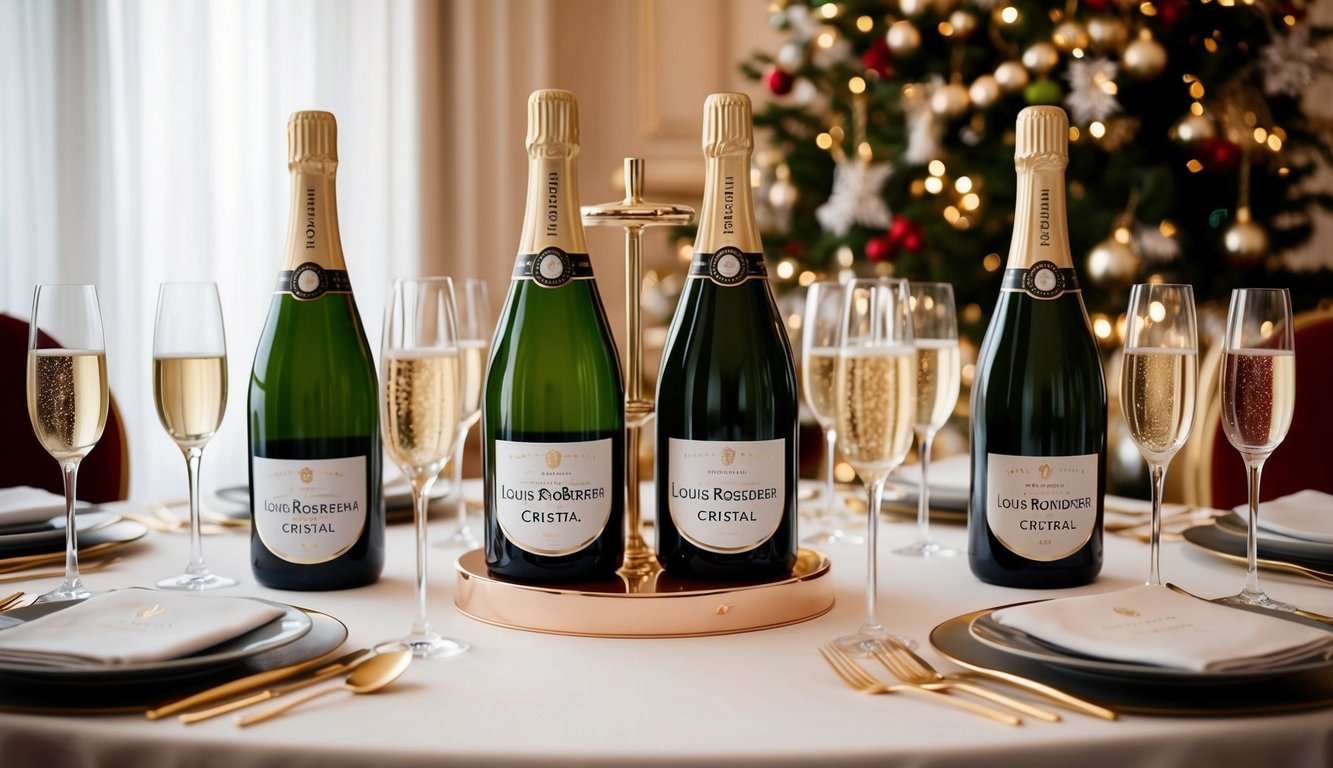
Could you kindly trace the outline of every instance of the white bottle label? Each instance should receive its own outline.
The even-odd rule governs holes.
[[[783,487],[786,440],[744,441],[701,441],[669,438],[668,500],[671,518],[684,538],[702,549],[719,553],[736,553],[752,549],[772,536],[782,521],[786,494]]]
[[[367,523],[367,461],[365,456],[318,460],[265,458],[254,456],[253,461],[253,503],[256,532],[267,549],[280,559],[299,564],[315,564],[333,560],[351,548],[359,538]]]
[[[613,495],[623,490],[613,487],[613,440],[606,439],[578,442],[524,442],[497,440],[494,487],[497,521],[506,538],[519,548],[538,555],[556,556],[570,554],[585,548],[601,534],[609,520]]]
[[[1010,550],[1031,560],[1044,562],[1058,560],[1076,552],[1091,538],[1096,522],[1098,502],[1098,455],[1042,457],[1008,455],[989,453],[987,457],[987,497],[985,501],[987,522],[994,535]]]

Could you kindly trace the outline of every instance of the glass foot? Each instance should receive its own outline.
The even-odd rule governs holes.
[[[423,633],[414,633],[399,640],[382,643],[376,646],[374,650],[378,653],[401,650],[410,650],[416,658],[435,659],[452,657],[467,652],[471,645],[461,640],[444,637],[433,631],[433,629]]]
[[[873,657],[876,652],[884,650],[890,639],[915,651],[919,645],[915,641],[908,637],[884,631],[881,626],[878,631],[869,631],[864,627],[856,633],[839,637],[834,641],[837,646],[851,656],[865,658]]]
[[[464,525],[457,528],[446,538],[437,542],[437,546],[446,547],[459,547],[468,551],[480,548],[481,543],[472,532],[469,525]]]
[[[866,542],[864,536],[857,534],[851,534],[841,528],[821,531],[805,536],[800,541],[805,544],[818,545],[838,544],[849,545],[862,545]]]
[[[941,546],[932,540],[925,540],[916,542],[908,546],[892,550],[896,554],[913,557],[936,558],[955,557],[958,553],[956,549]]]
[[[77,578],[72,582],[65,582],[59,587],[41,595],[34,600],[34,604],[40,603],[79,600],[90,598],[93,594]]]
[[[1244,606],[1253,606],[1271,610],[1294,613],[1299,609],[1291,604],[1275,600],[1262,591],[1252,593],[1243,591],[1236,595],[1228,597],[1218,598],[1212,601],[1217,603]]]
[[[238,582],[234,579],[206,572],[194,574],[186,573],[157,581],[154,585],[160,589],[195,591],[202,591],[235,586]]]

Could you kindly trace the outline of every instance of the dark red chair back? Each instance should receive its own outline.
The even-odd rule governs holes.
[[[0,463],[0,487],[32,486],[63,494],[63,478],[58,464],[42,446],[34,434],[28,414],[26,388],[29,322],[0,312],[0,438],[4,444],[3,459]],[[82,500],[98,503],[124,499],[128,493],[128,451],[123,421],[112,396],[102,439],[79,465],[77,497]]]

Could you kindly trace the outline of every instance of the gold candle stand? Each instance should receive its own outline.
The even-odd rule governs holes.
[[[623,563],[618,572],[635,589],[651,579],[660,567],[651,549],[647,545],[641,532],[640,467],[639,457],[643,428],[654,418],[654,402],[644,393],[643,376],[641,287],[642,283],[642,237],[644,228],[663,225],[686,226],[694,221],[694,210],[689,207],[643,201],[644,163],[643,158],[624,158],[624,187],[627,194],[622,201],[581,207],[584,226],[619,226],[624,229],[626,256],[626,320],[627,328],[625,380],[626,464],[626,537]]]

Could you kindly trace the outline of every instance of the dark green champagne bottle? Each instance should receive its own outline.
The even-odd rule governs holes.
[[[248,431],[252,521],[251,562],[257,582],[274,588],[297,590],[341,589],[373,583],[381,574],[384,558],[384,521],[376,370],[352,292],[340,242],[335,194],[336,124],[333,115],[323,112],[296,112],[288,122],[291,211],[286,254],[254,360],[248,398]]]
[[[658,558],[668,573],[681,577],[734,580],[761,579],[790,573],[796,557],[796,473],[798,409],[792,352],[769,285],[749,187],[752,128],[750,100],[742,94],[709,95],[705,105],[703,145],[707,165],[704,203],[688,281],[677,306],[660,371],[657,394],[656,481],[656,533]]]
[[[972,481],[969,520],[969,560],[972,571],[983,581],[1006,586],[1041,588],[1067,587],[1092,582],[1101,569],[1103,554],[1102,530],[1106,456],[1107,402],[1101,362],[1072,263],[1066,221],[1064,170],[1067,164],[1068,120],[1059,107],[1029,107],[1018,115],[1015,148],[1018,183],[1013,238],[1000,296],[979,353],[971,406],[971,453]]]
[[[484,440],[485,554],[490,573],[517,581],[585,581],[613,575],[623,555],[625,446],[624,396],[619,359],[592,272],[578,206],[576,158],[579,147],[577,104],[571,92],[539,89],[530,96],[528,107],[529,180],[524,222],[514,274],[493,342],[485,381],[482,429]]]

